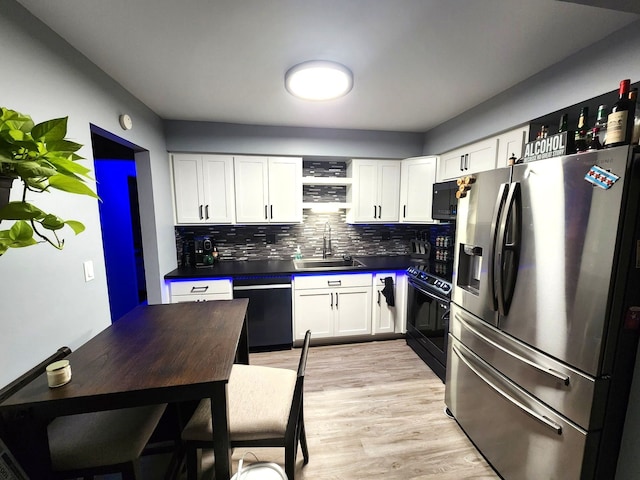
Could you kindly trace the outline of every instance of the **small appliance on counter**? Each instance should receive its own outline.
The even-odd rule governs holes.
[[[208,236],[194,236],[193,243],[194,254],[193,255],[195,268],[213,267],[214,261],[215,261],[214,254],[215,248],[212,239]]]

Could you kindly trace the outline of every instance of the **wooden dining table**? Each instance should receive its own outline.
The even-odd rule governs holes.
[[[24,423],[22,433],[28,445],[28,463],[22,465],[32,479],[49,478],[51,467],[47,438],[47,423],[58,416],[154,404],[187,402],[211,397],[216,480],[228,480],[231,476],[231,452],[228,425],[227,386],[233,363],[249,363],[247,320],[247,299],[138,306],[66,357],[70,361],[72,377],[68,384],[55,388],[48,388],[46,373],[40,376],[0,404],[0,413],[19,416]]]

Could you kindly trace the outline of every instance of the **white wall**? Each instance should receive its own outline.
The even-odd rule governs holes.
[[[93,169],[90,123],[111,132],[150,152],[137,155],[138,177],[149,297],[152,304],[168,298],[161,276],[176,267],[174,230],[172,222],[169,166],[161,120],[153,113],[12,0],[0,0],[0,105],[31,115],[36,123],[53,118],[69,116],[68,137],[84,146],[79,153],[86,158],[85,164]],[[0,365],[0,388],[63,345],[74,349],[110,324],[108,298],[97,201],[90,198],[53,192],[37,204],[65,218],[77,219],[85,224],[87,230],[77,237],[71,231],[65,235],[65,247],[61,252],[47,245],[10,250],[0,258]],[[134,126],[131,131],[123,132],[118,123],[118,116],[126,111],[133,117]],[[94,261],[96,280],[84,283],[83,263],[86,259]],[[13,188],[12,199],[19,195],[18,188]],[[2,222],[0,228],[8,228],[8,222]]]
[[[612,35],[553,66],[537,74],[482,104],[431,130],[425,134],[423,154],[439,154],[474,141],[506,130],[552,112],[617,89],[620,81],[625,78],[630,78],[632,82],[640,81],[640,21],[636,21]],[[473,88],[472,75],[469,88]],[[541,42],[541,48],[547,47]],[[455,91],[448,94],[455,95]]]
[[[245,154],[313,156],[375,158],[404,158],[421,155],[424,135],[417,133],[359,130],[264,126],[169,120],[165,122],[167,145],[168,150],[174,152],[199,152]]]

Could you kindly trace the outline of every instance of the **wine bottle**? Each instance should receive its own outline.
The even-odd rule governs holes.
[[[607,106],[603,104],[604,105],[599,105],[597,113],[597,118],[594,127],[597,127],[599,130],[599,135],[600,141],[603,147],[606,145],[607,119],[607,115],[606,112]]]
[[[567,131],[568,125],[568,115],[569,114],[565,113],[561,116],[560,123],[559,121],[558,133],[562,133],[566,131]]]
[[[591,137],[587,150],[589,151],[598,150],[602,148],[601,141],[600,143],[599,136],[599,128],[597,127],[592,128]]]
[[[607,136],[606,147],[609,148],[627,144],[630,144],[633,121],[633,110],[635,110],[635,104],[632,109],[631,103],[628,97],[630,85],[630,79],[625,79],[620,82],[619,93],[619,99],[613,106],[607,120]]]
[[[588,147],[587,140],[587,129],[588,112],[589,108],[585,105],[581,110],[575,134],[575,147],[578,152],[582,152],[586,151]]]

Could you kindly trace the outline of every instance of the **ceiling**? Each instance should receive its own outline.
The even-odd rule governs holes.
[[[636,0],[578,0],[571,2],[548,0],[176,0],[18,0],[23,6],[164,119],[206,121],[247,124],[423,132],[467,110],[640,18],[640,3]],[[313,59],[333,60],[348,66],[354,73],[354,88],[346,97],[324,103],[299,100],[289,95],[284,87],[284,72],[297,63]],[[591,6],[604,4],[619,11]]]

